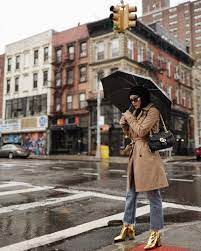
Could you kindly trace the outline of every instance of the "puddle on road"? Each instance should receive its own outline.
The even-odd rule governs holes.
[[[119,201],[109,200],[97,198],[85,198],[85,199],[73,202],[63,203],[62,206],[49,206],[45,208],[38,208],[29,210],[21,211],[16,211],[13,215],[7,214],[2,214],[0,218],[0,247],[19,242],[36,237],[51,233],[71,227],[98,219],[104,217],[122,212],[124,209],[124,201]]]
[[[45,191],[40,191],[29,193],[9,195],[8,194],[5,198],[4,196],[0,197],[0,208],[9,206],[22,204],[26,203],[30,203],[43,200],[50,198],[54,198],[67,196],[70,194],[66,193],[52,190],[49,190]]]
[[[197,206],[201,206],[201,198],[200,194],[201,188],[201,179],[195,179],[194,182],[184,182],[170,181],[170,185],[168,188],[164,189],[161,190],[162,196],[164,201],[171,202],[179,204],[190,205]]]

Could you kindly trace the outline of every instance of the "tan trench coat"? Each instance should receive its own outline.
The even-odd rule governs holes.
[[[154,152],[151,152],[148,145],[148,138],[150,131],[154,132],[158,132],[159,128],[159,111],[155,108],[153,104],[149,104],[148,106],[144,107],[136,119],[130,111],[126,111],[120,121],[123,131],[127,136],[133,140],[133,145],[132,150],[130,154],[128,165],[128,178],[127,189],[131,188],[135,183],[135,188],[136,192],[140,192],[153,190],[163,188],[168,186],[168,183],[164,168],[164,166],[158,151]]]

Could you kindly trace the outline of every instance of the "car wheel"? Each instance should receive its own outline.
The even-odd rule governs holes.
[[[13,159],[14,155],[11,151],[8,156],[9,159]]]
[[[197,161],[200,161],[200,157],[198,156],[196,157]]]

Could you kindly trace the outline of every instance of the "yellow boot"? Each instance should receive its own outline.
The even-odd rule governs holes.
[[[156,248],[161,246],[161,240],[160,236],[161,237],[159,232],[157,231],[151,231],[149,237],[148,241],[145,247],[144,246],[144,250],[148,250]]]
[[[114,238],[114,242],[116,242],[125,241],[126,239],[127,236],[131,241],[131,239],[135,239],[135,230],[133,224],[127,224],[129,225],[123,224],[120,234],[121,235],[119,235]]]

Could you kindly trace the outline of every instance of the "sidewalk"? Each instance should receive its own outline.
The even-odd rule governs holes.
[[[175,224],[168,226],[163,230],[162,237],[162,246],[152,250],[161,251],[201,251],[201,221],[198,221],[191,223]],[[99,250],[97,251],[143,251],[144,249],[144,245],[147,239],[147,237],[149,233],[147,232],[137,236],[135,241],[131,241],[121,242],[117,244],[114,244]]]
[[[76,161],[88,161],[93,162],[102,161],[94,156],[82,155],[32,155],[28,158],[44,160],[57,160]],[[170,158],[164,159],[165,162],[178,161],[184,161],[195,160],[195,157],[193,156],[173,156]],[[103,161],[107,161],[110,163],[128,164],[128,157],[118,157],[120,156],[114,157],[113,156],[108,159]]]

